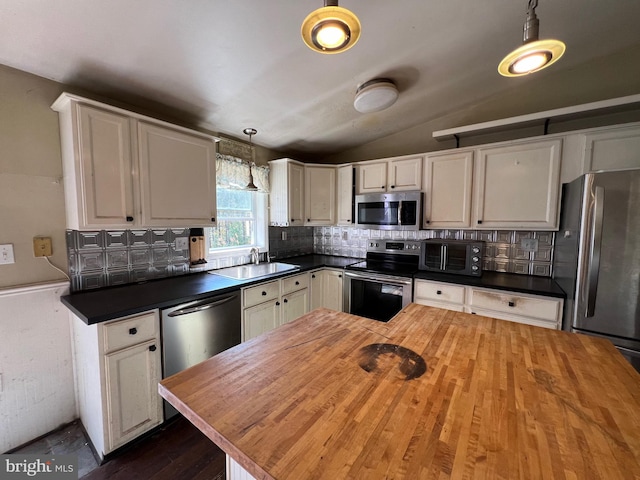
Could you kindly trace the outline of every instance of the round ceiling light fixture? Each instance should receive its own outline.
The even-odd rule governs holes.
[[[390,79],[380,78],[368,81],[359,86],[356,92],[354,102],[354,106],[357,111],[361,113],[369,113],[383,110],[391,106],[397,100],[399,93],[394,83]]]
[[[317,52],[328,54],[340,53],[349,49],[358,41],[361,31],[361,26],[359,20],[351,11],[338,6],[338,1],[325,0],[325,6],[310,13],[302,23],[301,32],[303,40],[308,47]]]
[[[500,63],[498,67],[499,73],[504,76],[513,77],[521,76],[536,72],[553,64],[564,54],[566,47],[564,43],[554,39],[538,40],[539,30],[539,21],[535,12],[539,0],[529,0],[527,15],[523,30],[523,45],[508,54]]]

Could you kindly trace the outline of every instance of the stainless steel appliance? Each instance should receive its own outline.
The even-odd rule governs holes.
[[[567,294],[563,329],[608,338],[633,365],[640,372],[640,170],[628,170],[587,174],[568,184],[563,185],[563,201],[560,226],[555,245],[553,269],[553,277]]]
[[[481,276],[482,272],[482,261],[484,250],[484,242],[480,241],[452,240],[436,239],[422,240],[419,268],[421,270],[475,276]]]
[[[241,304],[239,291],[187,303],[163,310],[161,314],[161,329],[163,353],[163,378],[170,376],[207,359],[214,355],[234,346],[241,342]],[[165,420],[173,416],[178,412],[165,401],[164,406]]]
[[[389,230],[419,230],[422,216],[423,193],[418,191],[410,192],[388,193],[377,193],[356,195],[354,200],[355,208],[355,225],[374,229]]]
[[[366,260],[346,267],[344,281],[344,299],[345,311],[357,315],[381,321],[386,322],[412,301],[413,281],[413,276],[418,270],[418,263],[420,251],[420,241],[403,241],[379,240],[369,242]]]

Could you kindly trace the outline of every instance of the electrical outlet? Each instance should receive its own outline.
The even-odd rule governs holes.
[[[13,246],[12,244],[4,244],[0,246],[0,264],[14,264],[15,262]]]
[[[189,247],[188,241],[188,237],[178,237],[175,242],[175,246],[176,250],[187,250]]]
[[[521,239],[521,247],[524,251],[529,252],[537,252],[538,250],[538,239],[530,238],[523,238],[525,239]]]
[[[33,241],[34,253],[35,257],[48,257],[52,255],[52,242],[51,237],[34,237]]]

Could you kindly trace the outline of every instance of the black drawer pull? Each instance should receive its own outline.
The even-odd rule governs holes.
[[[296,280],[295,285],[299,285],[300,284],[298,280],[297,282]]]
[[[342,275],[340,274],[339,273],[338,278],[342,278]]]
[[[156,345],[151,345],[150,347],[149,345],[149,349],[151,352],[155,352],[157,349]]]
[[[482,220],[478,220],[477,223],[478,224],[482,224],[483,223]]]
[[[212,217],[211,220],[211,222],[215,223],[216,221],[215,217]]]
[[[132,222],[134,221],[134,217],[130,216],[127,216],[126,219],[127,222]]]
[[[515,302],[511,301],[509,301],[508,304],[509,307],[513,307],[515,306]]]
[[[137,333],[137,328],[130,328],[129,330],[129,334],[132,335],[138,334]]]
[[[442,291],[441,290],[437,290],[436,293],[437,295],[441,295],[442,293]]]
[[[278,306],[280,305],[280,303],[278,300],[275,305]]]
[[[288,303],[288,301],[286,298],[284,299],[283,300],[284,303]]]
[[[312,278],[316,278],[315,273],[314,275],[313,273]]]
[[[394,189],[395,187],[395,185],[393,185],[389,188]]]
[[[426,224],[430,224],[430,220],[425,220],[425,222]]]
[[[267,294],[267,292],[266,291],[262,291],[262,296],[266,296]]]

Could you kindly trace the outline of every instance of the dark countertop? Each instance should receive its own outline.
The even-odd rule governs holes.
[[[288,271],[280,274],[249,280],[236,280],[203,272],[161,279],[140,283],[74,293],[61,297],[62,303],[87,324],[94,324],[130,315],[157,308],[165,308],[192,301],[237,290],[243,287],[260,283],[296,273],[298,271]],[[424,272],[419,272],[415,278],[541,295],[564,298],[565,294],[552,278],[493,272],[484,272],[481,278]],[[279,259],[277,261],[298,266],[301,272],[327,267],[332,268],[342,268],[361,261],[359,258],[309,254],[295,257]]]
[[[288,271],[280,274],[249,280],[236,280],[203,272],[149,281],[141,283],[73,293],[61,297],[61,301],[76,315],[89,325],[130,315],[157,308],[165,308],[215,295],[222,294],[237,290],[242,287],[260,283],[296,273],[298,271]],[[359,262],[360,258],[336,257],[325,255],[306,255],[290,258],[278,259],[278,261],[298,266],[302,272],[325,267],[342,268],[347,265]]]
[[[471,286],[496,289],[516,292],[541,295],[566,299],[566,294],[552,278],[517,274],[487,271],[483,272],[482,277],[474,277],[421,271],[414,276],[414,278]]]

